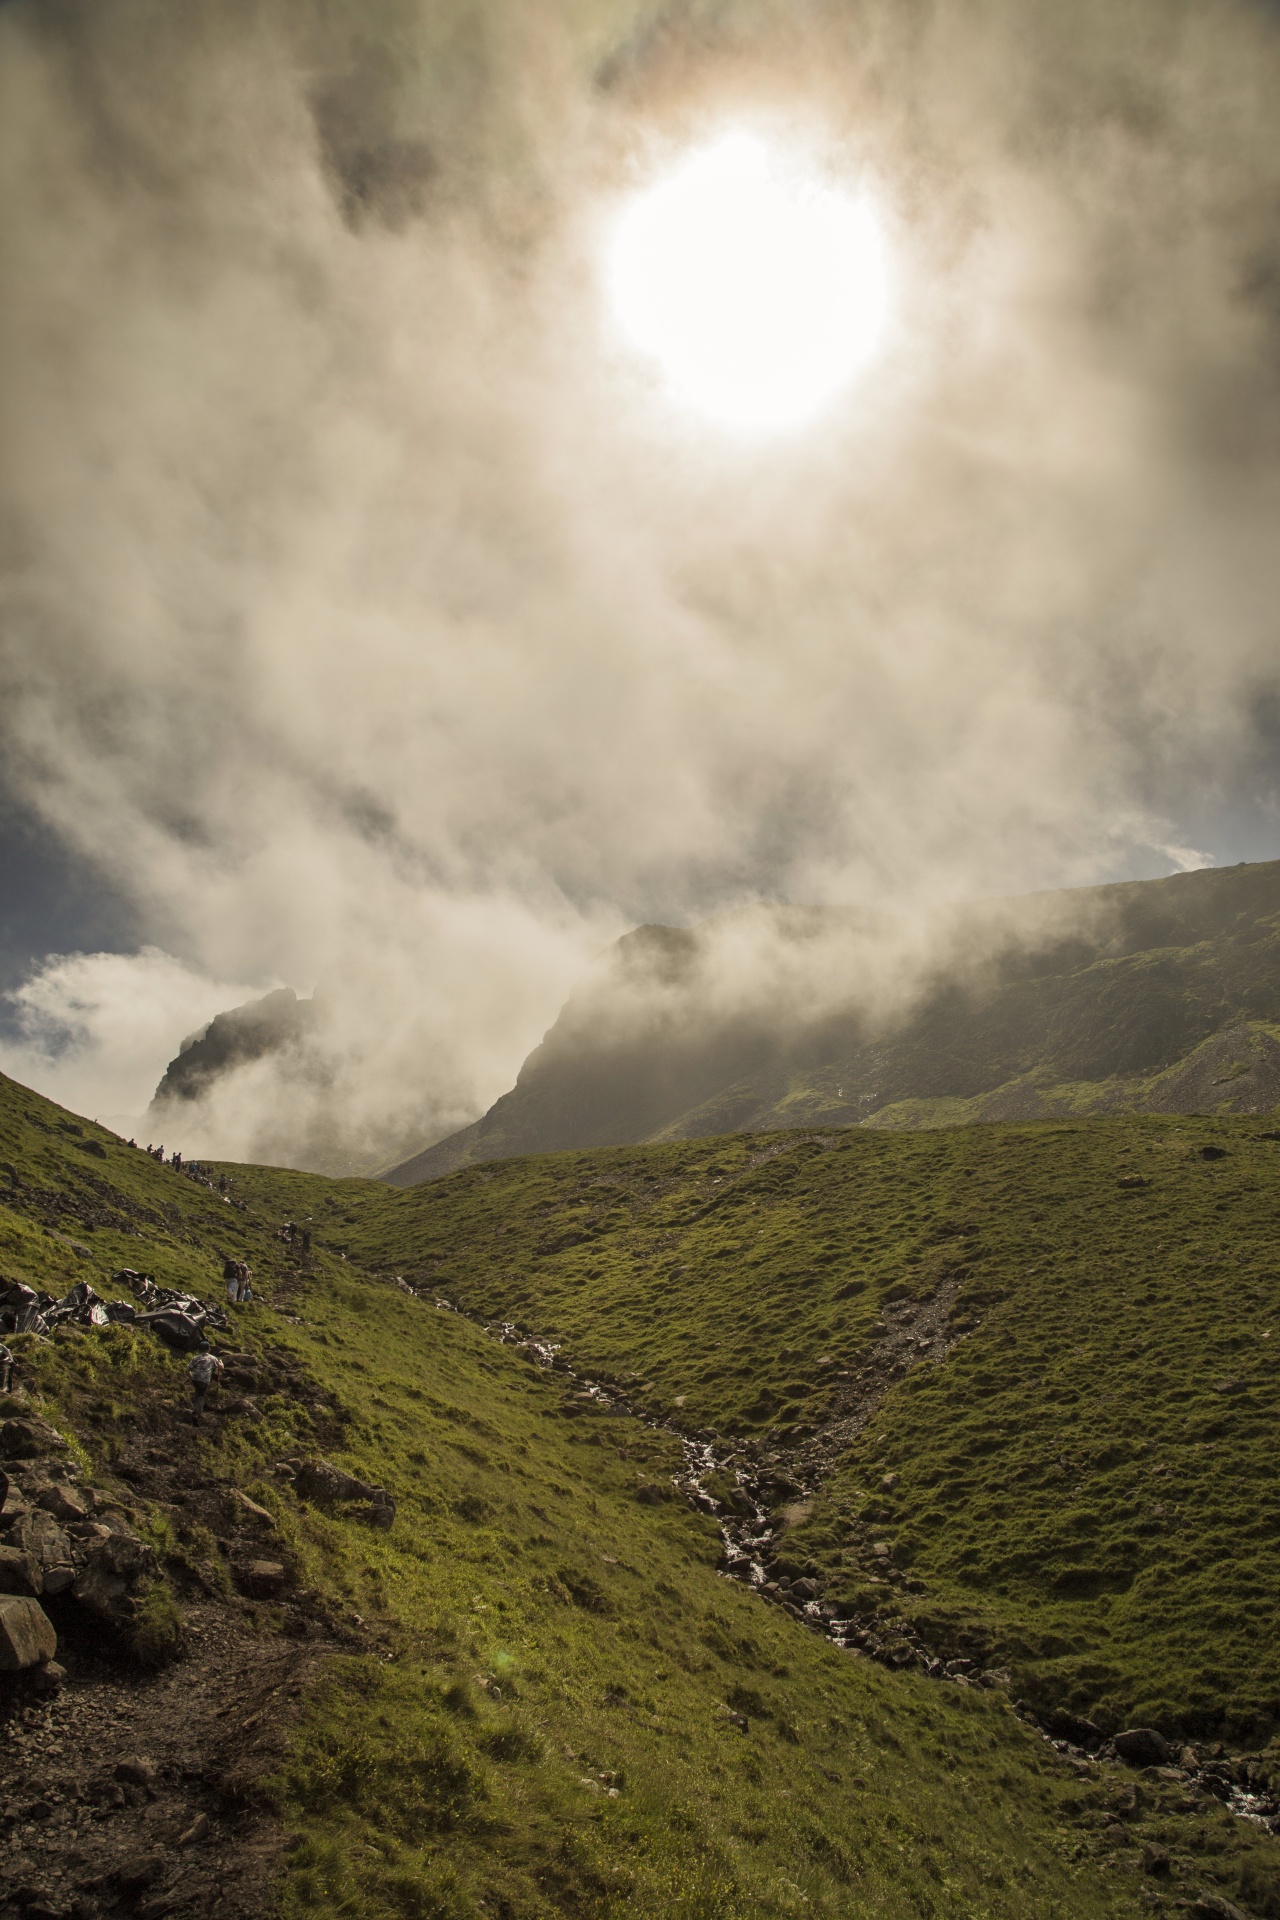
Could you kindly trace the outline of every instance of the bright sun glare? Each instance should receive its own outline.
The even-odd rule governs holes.
[[[885,330],[889,289],[883,229],[875,207],[867,195],[832,186],[756,134],[738,129],[694,151],[670,172],[625,204],[611,231],[606,258],[606,289],[615,320],[630,346],[657,364],[672,395],[726,429],[747,433],[781,432],[804,425],[840,394],[873,357]]]

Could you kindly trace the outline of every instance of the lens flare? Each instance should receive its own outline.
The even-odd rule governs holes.
[[[756,133],[738,129],[691,153],[676,168],[624,204],[608,238],[605,265],[606,294],[615,322],[629,346],[656,365],[671,396],[727,430],[750,434],[786,431],[808,424],[847,388],[872,359],[883,339],[889,308],[889,275],[882,221],[870,196],[830,184]]]

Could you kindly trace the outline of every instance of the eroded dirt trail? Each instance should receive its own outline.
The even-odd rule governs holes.
[[[268,1909],[268,1889],[282,1858],[283,1835],[254,1793],[254,1783],[283,1754],[289,1723],[324,1654],[255,1628],[231,1606],[205,1602],[187,1610],[185,1657],[158,1675],[125,1672],[66,1647],[69,1678],[57,1698],[19,1710],[4,1728],[4,1819],[8,1829],[4,1913],[22,1911],[28,1920],[116,1913],[154,1920],[168,1914],[258,1920]]]

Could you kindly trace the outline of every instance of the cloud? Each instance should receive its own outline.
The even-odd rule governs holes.
[[[24,1083],[37,1083],[48,1096],[113,1126],[119,1123],[131,1131],[154,1091],[156,1059],[176,1053],[182,1041],[246,991],[240,983],[206,978],[154,947],[132,955],[104,953],[51,956],[23,986],[5,995],[19,1037],[0,1043],[0,1070]]]
[[[682,920],[779,899],[912,915],[940,899],[1105,878],[1182,839],[1186,795],[1226,786],[1275,679],[1279,270],[1271,229],[1280,176],[1273,124],[1280,40],[1269,16],[1239,0],[979,6],[519,7],[374,0],[363,9],[117,0],[74,12],[20,0],[0,13],[0,210],[10,271],[0,327],[7,451],[0,479],[0,740],[22,796],[134,904],[148,938],[200,982],[320,984],[329,1011],[322,1074],[303,1087],[260,1070],[208,1122],[206,1145],[301,1156],[326,1126],[369,1155],[419,1144],[499,1093],[594,953],[635,919]],[[886,213],[900,298],[890,348],[872,376],[812,432],[744,449],[673,411],[605,326],[596,259],[611,207],[692,139],[743,121],[816,146],[827,166],[873,184]],[[115,1059],[107,999],[80,1062]],[[74,1049],[37,1065],[41,1085],[70,1087]],[[107,1103],[107,1066],[77,1083],[77,1104]]]

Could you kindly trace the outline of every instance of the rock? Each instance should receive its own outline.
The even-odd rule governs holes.
[[[206,1837],[210,1829],[210,1823],[207,1815],[201,1811],[179,1837],[176,1842],[177,1846],[182,1847],[198,1843]]]
[[[57,1636],[53,1626],[35,1598],[15,1595],[0,1595],[0,1671],[11,1672],[28,1670],[54,1657],[57,1650]]]
[[[9,1416],[0,1427],[0,1456],[20,1460],[37,1458],[48,1453],[66,1450],[67,1442],[51,1426],[35,1417]]]
[[[87,1518],[88,1508],[78,1493],[72,1488],[56,1482],[51,1482],[34,1490],[33,1496],[35,1504],[64,1525],[82,1521]]]
[[[880,1489],[885,1492],[892,1492],[899,1482],[899,1475],[895,1472],[888,1472],[881,1478]]]
[[[38,1562],[28,1553],[17,1547],[5,1545],[0,1547],[0,1593],[38,1596],[42,1589],[42,1575]]]
[[[274,1528],[276,1524],[274,1516],[267,1510],[238,1489],[232,1489],[233,1502],[243,1515]]]
[[[33,1508],[16,1520],[9,1530],[8,1545],[26,1554],[38,1569],[39,1579],[38,1591],[52,1595],[66,1590],[75,1580],[75,1568],[71,1543],[52,1515],[40,1508]]]
[[[1150,1728],[1134,1728],[1114,1735],[1113,1744],[1118,1755],[1131,1764],[1139,1766],[1162,1766],[1170,1763],[1171,1751],[1168,1741],[1157,1730]]]
[[[674,1497],[672,1490],[658,1484],[646,1484],[636,1488],[635,1499],[641,1504],[656,1506],[662,1504]]]
[[[137,1755],[119,1761],[113,1769],[114,1778],[122,1783],[146,1788],[152,1786],[156,1777],[156,1766],[148,1759]]]
[[[66,1670],[60,1663],[51,1659],[35,1669],[31,1676],[31,1683],[37,1693],[47,1697],[55,1695],[60,1691],[67,1677]]]
[[[282,1564],[265,1560],[255,1560],[234,1568],[235,1583],[240,1591],[253,1598],[267,1599],[277,1596],[283,1589],[286,1579],[286,1570]]]
[[[325,1460],[304,1461],[295,1473],[295,1489],[302,1497],[323,1505],[361,1501],[370,1503],[371,1510],[368,1516],[375,1524],[389,1527],[394,1520],[395,1506],[393,1498],[386,1490],[369,1485]]]
[[[1249,1916],[1232,1902],[1216,1892],[1203,1892],[1197,1898],[1191,1909],[1192,1920],[1249,1920]]]
[[[153,1557],[152,1550],[133,1535],[112,1530],[89,1553],[71,1588],[73,1597],[113,1625],[126,1628],[132,1621],[137,1609],[135,1589],[149,1570]]]
[[[1084,1717],[1075,1715],[1060,1707],[1051,1714],[1045,1727],[1051,1736],[1090,1751],[1101,1745],[1104,1737],[1100,1729],[1091,1721]]]
[[[818,1597],[819,1587],[817,1580],[808,1577],[795,1580],[792,1584],[791,1591],[793,1597],[802,1602],[812,1601]]]
[[[1147,1841],[1142,1847],[1142,1862],[1144,1870],[1151,1875],[1168,1875],[1171,1870],[1171,1858],[1168,1849],[1154,1842]]]
[[[154,1885],[163,1870],[163,1859],[157,1855],[137,1854],[123,1858],[109,1874],[109,1883],[126,1895],[139,1893]]]
[[[1128,1829],[1117,1822],[1107,1826],[1104,1830],[1105,1837],[1114,1844],[1128,1844],[1130,1837]]]
[[[1213,1390],[1220,1395],[1229,1396],[1237,1395],[1246,1391],[1244,1384],[1235,1378],[1228,1378],[1214,1383]]]

